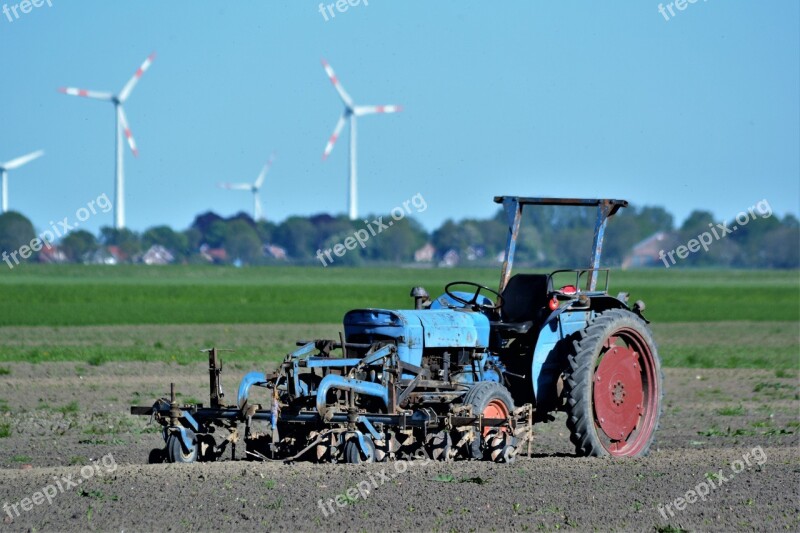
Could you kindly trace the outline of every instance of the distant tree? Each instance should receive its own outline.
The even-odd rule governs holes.
[[[176,232],[167,226],[164,225],[151,228],[145,231],[142,237],[143,250],[147,250],[154,245],[160,245],[167,249],[177,257],[186,257],[189,253],[188,238],[182,233]]]
[[[709,224],[713,225],[714,221],[714,218],[712,213],[708,211],[698,210],[693,210],[681,226],[680,232],[697,235],[709,229]]]
[[[748,213],[747,221],[744,225],[734,220],[728,225],[732,228],[736,227],[735,231],[727,237],[739,246],[740,254],[733,266],[746,268],[764,266],[771,261],[767,257],[772,254],[765,245],[766,236],[781,230],[781,221],[776,216],[762,217],[757,215],[752,219]]]
[[[273,242],[273,237],[277,228],[277,224],[267,221],[263,220],[256,223],[255,228],[257,234],[262,243],[267,244]]]
[[[5,252],[10,254],[18,250],[22,246],[30,246],[31,241],[36,237],[32,223],[23,215],[17,212],[10,211],[0,215],[0,252]]]
[[[453,249],[459,252],[463,252],[471,243],[469,234],[460,224],[450,219],[448,219],[437,229],[432,233],[432,245],[436,248],[439,255],[445,254],[448,250]]]
[[[413,261],[415,251],[424,245],[428,237],[427,233],[416,220],[409,218],[405,218],[394,222],[391,227],[372,237],[366,243],[366,251],[368,256],[378,260],[394,262],[408,262]],[[391,217],[384,217],[384,222],[391,219]]]
[[[622,210],[609,220],[602,250],[602,265],[620,265],[625,257],[635,245],[649,235],[643,236],[644,229],[634,208],[629,210]],[[587,259],[589,249],[587,245]]]
[[[363,227],[360,223],[356,224],[344,215],[334,217],[327,214],[321,214],[312,216],[308,219],[314,227],[314,235],[317,242],[316,246],[321,248],[320,242],[325,242],[334,237],[339,237],[346,234],[352,234],[356,227]],[[375,217],[370,215],[364,219],[371,220]],[[316,248],[310,251],[315,252]]]
[[[227,234],[228,223],[222,219],[213,222],[208,226],[203,234],[203,243],[213,248],[223,247]]]
[[[673,228],[673,217],[661,207],[646,206],[640,209],[632,205],[622,209],[613,217],[609,220],[602,253],[604,265],[619,265],[634,246],[641,241],[659,232],[671,232]]]
[[[102,227],[100,231],[101,236],[100,239],[103,245],[108,246],[117,246],[121,252],[131,259],[142,251],[142,244],[138,235],[128,228],[118,229],[107,227]]]
[[[347,251],[341,256],[336,255],[333,250],[342,249],[337,247],[337,245],[345,246],[345,239],[352,237],[352,233],[344,232],[343,233],[331,235],[319,245],[319,249],[323,251],[322,256],[326,266],[332,266],[337,267],[346,266],[351,267],[358,266],[362,266],[365,262],[366,251],[357,245],[354,249],[350,250],[343,248]],[[331,250],[330,262],[323,253],[327,250]],[[371,246],[367,240],[367,247]]]
[[[223,243],[225,249],[231,259],[238,259],[246,263],[252,263],[263,257],[261,242],[254,228],[244,220],[239,219],[231,222],[226,222],[226,231]]]
[[[738,244],[721,230],[716,233],[720,238],[712,241],[707,252],[703,249],[693,253],[689,253],[686,258],[678,261],[676,266],[695,266],[699,267],[718,266],[728,266],[741,263],[741,249]],[[694,210],[682,225],[678,235],[679,246],[687,246],[692,239],[698,239],[700,235],[709,232],[713,235],[716,225],[713,215],[710,211]]]
[[[500,252],[504,250],[508,230],[506,224],[494,219],[489,219],[485,220],[479,220],[473,221],[481,235],[483,244],[486,250],[487,257],[493,258]]]
[[[250,226],[250,227],[254,228],[256,227],[256,223],[250,215],[243,211],[241,211],[226,219],[227,222],[232,222],[237,220],[241,220]]]
[[[792,269],[800,268],[800,230],[797,225],[784,225],[775,229],[763,237],[761,241],[761,248],[758,254],[758,262],[756,266],[769,268]]]
[[[554,237],[557,244],[556,250],[558,259],[555,266],[558,268],[585,268],[590,266],[590,261],[593,237],[593,225],[589,227],[571,227],[560,229]]]
[[[321,247],[321,243],[318,243],[315,226],[306,218],[302,217],[290,217],[277,227],[274,236],[274,243],[286,249],[289,256],[296,259],[311,259],[316,253],[317,249]]]
[[[190,253],[194,253],[198,251],[200,247],[203,243],[203,236],[199,229],[191,227],[186,230],[182,232],[182,234],[186,240],[187,248]]]
[[[60,244],[61,249],[70,261],[76,262],[80,262],[89,254],[97,250],[98,246],[97,240],[93,234],[84,230],[77,230],[70,233],[63,238]]]
[[[781,222],[782,226],[790,228],[796,228],[800,227],[800,222],[795,216],[791,214],[787,214]]]
[[[521,265],[525,264],[530,267],[555,267],[564,264],[560,260],[557,252],[558,248],[552,240],[546,242],[543,236],[542,232],[549,232],[552,236],[552,231],[548,228],[544,228],[523,223],[519,232],[517,240],[515,260]],[[506,240],[504,237],[503,241],[504,245]]]
[[[204,213],[197,216],[196,217],[190,227],[198,230],[204,235],[208,230],[211,225],[215,222],[223,220],[224,219],[215,213],[209,211],[209,212]]]
[[[654,206],[644,206],[637,214],[637,220],[641,228],[640,233],[645,238],[660,231],[669,232],[673,230],[674,226],[674,221],[673,216],[662,207]],[[627,210],[624,208],[623,213]]]

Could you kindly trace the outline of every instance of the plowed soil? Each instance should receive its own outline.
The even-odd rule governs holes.
[[[533,454],[508,465],[461,461],[446,463],[414,461],[365,465],[333,465],[262,463],[239,460],[187,465],[147,464],[149,450],[164,445],[157,428],[147,425],[147,418],[128,415],[130,404],[148,405],[167,392],[172,380],[186,402],[204,401],[208,392],[205,365],[180,366],[157,363],[110,363],[100,366],[66,364],[7,364],[10,373],[0,376],[0,477],[1,531],[141,530],[378,531],[526,531],[544,529],[669,531],[673,530],[800,530],[800,405],[797,376],[765,370],[665,370],[665,409],[656,445],[648,458],[631,460],[575,458],[562,415],[551,423],[537,426]],[[227,365],[223,383],[231,399],[238,379],[251,365]]]

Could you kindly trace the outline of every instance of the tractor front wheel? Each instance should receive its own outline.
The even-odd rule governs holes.
[[[470,389],[465,396],[463,403],[472,406],[472,415],[490,419],[509,419],[514,410],[514,404],[510,393],[502,384],[494,382],[479,382]],[[496,462],[503,462],[513,455],[513,439],[511,429],[507,424],[496,428],[486,426],[472,441],[467,444],[464,451],[467,458],[472,459],[481,459],[486,458]]]
[[[613,308],[598,315],[580,332],[570,355],[565,385],[568,414],[567,425],[570,431],[570,438],[579,456],[598,456],[641,457],[649,452],[659,423],[663,391],[661,365],[651,333],[642,319],[629,311]]]

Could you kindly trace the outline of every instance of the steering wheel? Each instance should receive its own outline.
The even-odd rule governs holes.
[[[504,302],[502,296],[497,291],[482,285],[473,282],[465,281],[454,281],[445,286],[445,293],[452,299],[457,302],[470,307],[474,310],[495,311],[501,308]],[[474,295],[470,300],[466,300],[451,292],[450,288],[455,285],[468,285],[476,288]],[[477,303],[479,295],[482,290],[488,291],[497,297],[496,303],[492,305],[481,303]]]

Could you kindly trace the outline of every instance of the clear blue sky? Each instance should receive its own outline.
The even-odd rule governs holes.
[[[69,215],[102,193],[113,196],[114,118],[112,105],[61,95],[55,90],[62,85],[118,92],[151,50],[159,55],[125,106],[141,154],[136,160],[126,151],[128,227],[138,230],[164,223],[183,230],[199,212],[213,210],[225,216],[252,208],[249,193],[217,189],[217,181],[253,181],[273,149],[278,156],[262,195],[267,218],[278,222],[293,214],[346,211],[347,141],[345,134],[326,163],[320,155],[343,107],[320,66],[320,57],[328,59],[357,104],[403,104],[401,114],[365,117],[359,121],[360,211],[385,212],[421,192],[429,210],[416,216],[430,230],[447,218],[488,217],[497,209],[490,199],[497,194],[622,197],[640,205],[664,205],[680,222],[695,208],[710,209],[718,219],[728,219],[766,197],[777,214],[798,213],[800,202],[800,1],[700,0],[666,21],[655,1],[617,2],[371,0],[325,22],[315,1],[192,2],[53,0],[12,22],[0,14],[3,80],[0,84],[0,162],[43,147],[48,155],[10,174],[10,205],[30,217],[38,229]],[[88,230],[113,223],[110,213],[89,219]],[[21,0],[0,0],[10,6]]]

